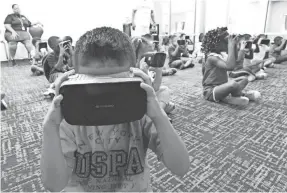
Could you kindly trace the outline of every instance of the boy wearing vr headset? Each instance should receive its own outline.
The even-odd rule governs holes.
[[[116,191],[124,192],[129,191],[135,192],[140,191],[151,191],[150,182],[150,173],[147,161],[147,149],[149,148],[157,154],[159,160],[162,161],[171,172],[177,175],[183,176],[189,170],[189,159],[187,150],[184,144],[174,129],[165,113],[161,108],[151,84],[150,77],[139,69],[134,68],[136,61],[132,46],[128,36],[118,30],[111,28],[104,27],[95,29],[84,34],[77,42],[74,54],[75,73],[99,76],[120,77],[128,77],[131,71],[136,76],[142,78],[144,83],[141,83],[141,88],[145,90],[147,95],[147,111],[145,116],[140,120],[128,123],[115,125],[97,126],[74,126],[69,124],[63,119],[60,103],[64,97],[59,94],[59,88],[62,83],[69,78],[73,71],[68,72],[56,80],[56,95],[48,112],[44,120],[43,139],[43,146],[41,162],[42,177],[45,187],[52,191],[60,191],[64,190],[69,192],[82,191],[86,192],[91,191],[93,192]]]
[[[187,45],[185,41],[186,40],[180,40],[178,36],[174,35],[171,38],[171,44],[168,49],[169,61],[169,66],[172,68],[185,69],[190,67],[194,67],[193,60],[194,59],[188,58],[189,54],[187,49]],[[184,43],[183,45],[179,45],[178,40],[183,41]]]

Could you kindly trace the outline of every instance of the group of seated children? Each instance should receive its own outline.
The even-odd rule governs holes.
[[[279,36],[274,39],[274,44],[270,45],[270,41],[265,34],[261,34],[253,39],[250,34],[245,34],[239,37],[240,41],[238,45],[243,48],[239,51],[236,68],[230,73],[230,77],[236,78],[240,76],[247,76],[249,81],[259,80],[262,79],[266,79],[267,75],[265,71],[266,68],[270,68],[274,67],[276,63],[281,63],[287,61],[286,56],[282,51],[286,48],[286,40]]]
[[[251,101],[257,101],[262,95],[257,91],[246,91],[244,90],[248,83],[249,82],[257,78],[258,79],[266,78],[266,74],[263,70],[267,67],[274,67],[274,63],[280,63],[286,61],[286,55],[280,53],[286,48],[286,41],[281,37],[276,37],[274,40],[274,44],[269,49],[270,39],[268,42],[265,35],[259,35],[253,42],[251,36],[247,34],[243,35],[229,35],[226,28],[216,28],[218,29],[210,30],[205,36],[202,45],[202,50],[206,56],[205,62],[203,66],[203,94],[205,99],[210,101],[217,102],[221,101],[227,103],[237,105],[247,105]],[[228,80],[227,71],[232,72],[228,75],[234,79]],[[253,43],[255,47],[252,46]]]
[[[48,190],[58,192],[62,191],[73,192],[151,192],[150,170],[147,160],[147,150],[151,149],[168,169],[175,175],[182,176],[188,172],[190,163],[188,152],[185,145],[171,124],[165,111],[169,96],[168,89],[161,87],[156,80],[162,76],[161,69],[152,69],[156,71],[154,82],[146,71],[152,70],[147,67],[144,61],[136,60],[136,53],[129,37],[117,29],[102,27],[87,32],[79,38],[75,46],[74,55],[75,61],[73,61],[74,69],[65,73],[55,81],[56,90],[72,73],[91,75],[128,78],[131,71],[136,76],[142,78],[144,82],[140,85],[147,95],[147,111],[145,116],[139,120],[122,124],[99,126],[90,126],[70,125],[63,118],[60,104],[63,96],[57,91],[43,123],[43,144],[41,156],[41,166],[42,178],[44,185]],[[103,55],[100,50],[105,50]],[[138,67],[142,65],[143,70]]]

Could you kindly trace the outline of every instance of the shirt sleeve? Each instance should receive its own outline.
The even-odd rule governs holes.
[[[76,141],[75,139],[75,135],[73,132],[73,126],[69,125],[66,121],[63,121],[60,126],[60,137],[62,149],[63,154],[65,158],[67,164],[69,168],[74,169],[75,163],[75,153],[77,149]]]
[[[145,117],[143,121],[143,126],[142,126],[144,133],[144,139],[146,139],[147,140],[145,144],[149,144],[146,146],[153,151],[157,156],[158,160],[161,161],[162,157],[162,149],[160,144],[160,140],[156,129],[154,124],[153,123],[151,119],[146,116]]]
[[[12,17],[13,16],[9,15],[5,18],[4,24],[12,24]]]

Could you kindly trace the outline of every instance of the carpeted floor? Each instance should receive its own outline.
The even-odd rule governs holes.
[[[248,89],[257,89],[263,94],[263,100],[257,103],[250,103],[249,107],[241,108],[204,101],[202,97],[201,78],[201,70],[200,66],[177,73],[174,77],[164,78],[164,84],[169,86],[173,91],[173,101],[178,105],[172,116],[175,128],[186,144],[190,155],[190,171],[181,179],[173,175],[158,161],[153,153],[149,153],[149,162],[152,167],[151,171],[153,188],[155,192],[165,191],[182,192],[217,192],[287,192],[287,64],[278,66],[274,69],[268,69],[269,76],[267,80],[257,81],[249,84]],[[42,131],[41,124],[50,102],[42,97],[42,92],[49,85],[44,76],[40,77],[31,76],[29,66],[23,63],[12,68],[2,63],[1,82],[2,90],[5,94],[9,109],[1,112],[1,185],[2,191],[16,192],[21,191],[38,192],[45,191],[41,182],[39,169]]]

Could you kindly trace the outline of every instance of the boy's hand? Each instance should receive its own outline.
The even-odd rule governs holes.
[[[241,43],[240,50],[245,50],[245,48],[247,44],[247,42],[246,41],[242,41]]]
[[[131,68],[131,70],[135,76],[139,77],[143,79],[144,83],[141,83],[141,88],[142,88],[146,91],[147,95],[147,116],[149,116],[152,120],[162,113],[162,111],[158,101],[154,90],[152,86],[151,78],[141,70],[136,68]]]
[[[239,35],[236,35],[234,38],[233,35],[229,35],[228,40],[228,45],[232,46],[236,46],[238,44],[239,40]]]
[[[60,56],[64,56],[65,52],[65,49],[63,45],[63,42],[61,42],[60,44],[59,42],[60,53],[59,54]]]
[[[44,126],[48,124],[50,125],[54,125],[59,126],[63,119],[63,116],[61,111],[60,102],[62,101],[63,97],[63,96],[59,94],[59,90],[62,83],[67,80],[69,76],[75,73],[74,69],[63,74],[61,77],[57,78],[54,84],[55,86],[55,96],[50,107],[46,116],[44,120]]]

